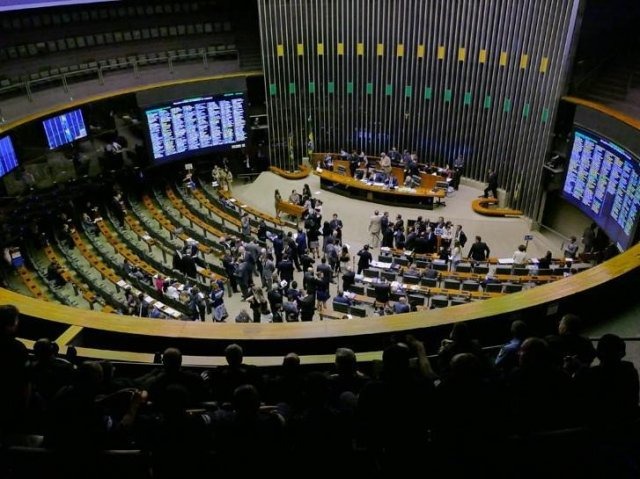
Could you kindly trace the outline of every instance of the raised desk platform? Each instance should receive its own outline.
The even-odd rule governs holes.
[[[353,198],[358,198],[377,203],[427,209],[433,209],[434,205],[438,205],[442,199],[446,198],[446,191],[442,190],[434,190],[421,187],[413,189],[400,188],[396,189],[386,189],[382,186],[366,183],[348,176],[325,170],[317,170],[313,173],[320,177],[321,187],[332,192]],[[434,203],[434,199],[438,200]]]
[[[287,179],[291,179],[296,180],[306,178],[310,174],[311,170],[308,166],[300,164],[299,169],[293,172],[287,171],[277,167],[273,166],[270,167],[270,171],[278,175]]]
[[[473,211],[479,214],[487,216],[501,217],[508,216],[520,216],[524,213],[522,211],[506,208],[490,208],[491,205],[498,205],[498,199],[494,198],[480,198],[473,200],[472,205]]]

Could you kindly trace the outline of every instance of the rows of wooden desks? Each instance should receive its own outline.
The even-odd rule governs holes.
[[[31,272],[26,266],[22,265],[17,268],[17,271],[22,281],[29,290],[34,297],[41,300],[48,301],[48,299],[40,287],[35,280]]]
[[[268,223],[273,223],[274,227],[279,227],[288,226],[288,223],[277,217],[272,216],[264,212],[250,206],[242,203],[232,196],[230,192],[219,189],[217,191],[220,197],[224,198],[225,200],[233,202],[240,210],[244,211],[253,216],[257,219],[261,219]]]
[[[84,257],[102,276],[113,284],[119,289],[129,286],[135,295],[141,293],[130,285],[109,267],[96,255],[89,250],[77,231],[73,231],[71,235],[75,245]],[[180,319],[183,314],[148,295],[144,295],[144,299],[146,303],[153,305],[169,316],[175,319]],[[132,264],[143,263],[138,259],[136,262],[132,256],[127,258]],[[103,222],[100,220],[95,223],[102,229],[107,227],[99,224]]]
[[[486,299],[503,296],[508,293],[489,293],[482,291],[462,291],[459,289],[449,289],[437,287],[429,287],[422,285],[410,285],[397,282],[402,285],[401,291],[391,289],[391,294],[395,293],[400,295],[413,293],[427,296],[440,295],[451,297],[461,297],[469,300],[474,299]],[[374,286],[379,283],[373,278],[362,277],[360,281],[368,285]]]

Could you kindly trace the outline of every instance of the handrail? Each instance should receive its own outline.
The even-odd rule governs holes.
[[[71,77],[92,73],[96,73],[102,86],[104,83],[104,72],[118,69],[133,68],[133,72],[136,77],[138,76],[138,69],[142,66],[151,66],[166,63],[171,73],[173,73],[173,62],[176,60],[187,60],[202,57],[203,67],[208,69],[208,58],[217,56],[235,54],[239,62],[239,53],[237,49],[231,49],[227,50],[218,50],[214,52],[210,52],[206,51],[202,52],[177,54],[164,57],[157,57],[143,64],[134,59],[123,62],[117,62],[114,64],[101,65],[83,68],[79,68],[72,71],[50,75],[43,78],[30,79],[22,82],[13,83],[4,87],[0,87],[0,94],[7,92],[20,87],[25,88],[29,102],[33,101],[32,91],[32,86],[42,83],[49,83],[58,80],[62,81],[62,85],[65,92],[69,92],[67,79]]]

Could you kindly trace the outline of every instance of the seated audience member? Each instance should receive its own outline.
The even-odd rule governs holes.
[[[380,283],[376,283],[374,288],[375,292],[375,299],[373,307],[379,306],[385,308],[387,307],[390,299],[390,291],[391,293],[390,283],[386,282],[382,282]]]
[[[333,160],[331,155],[328,155],[324,158],[323,163],[323,168],[330,171],[333,171]]]
[[[339,290],[333,300],[334,302],[335,303],[344,304],[348,306],[351,306],[353,302],[352,301],[351,299],[347,298],[344,294],[344,292]]]
[[[590,340],[580,335],[581,321],[577,315],[573,314],[565,314],[560,321],[558,328],[558,335],[557,339],[554,343],[558,356],[564,360],[564,368],[571,376],[580,369],[591,365],[596,356],[596,352]]]
[[[233,394],[236,389],[242,385],[249,384],[258,387],[261,383],[259,371],[256,366],[248,365],[243,362],[243,348],[237,344],[230,344],[225,349],[225,357],[228,365],[217,367],[209,377],[210,386],[214,399],[222,403],[231,402],[233,398]]]
[[[520,348],[519,365],[507,379],[507,404],[511,405],[512,410],[511,423],[514,428],[521,432],[552,430],[572,425],[573,421],[572,417],[574,401],[572,393],[570,376],[555,364],[549,344],[543,339],[530,337],[523,342]]]
[[[486,358],[478,341],[472,338],[468,323],[458,322],[453,325],[449,338],[443,340],[441,347],[438,352],[438,359],[439,369],[443,378],[449,371],[451,360],[456,354],[467,353],[473,354],[483,363],[483,367],[487,366],[484,362]]]
[[[626,354],[625,342],[619,337],[613,334],[605,334],[600,339],[596,348],[599,364],[590,368],[584,368],[576,374],[577,393],[583,404],[583,417],[585,422],[589,422],[595,426],[609,430],[629,427],[638,417],[638,406],[640,387],[638,373],[632,362],[622,360]]]
[[[527,324],[520,320],[514,320],[511,325],[511,329],[512,339],[501,348],[495,360],[495,366],[505,374],[510,373],[518,364],[518,355],[521,344],[526,338],[528,334]]]
[[[398,314],[407,313],[411,311],[410,305],[409,305],[406,297],[402,295],[399,299],[399,300],[395,302],[393,306],[393,310],[394,314]]]
[[[162,360],[163,368],[155,370],[147,376],[143,377],[139,381],[148,392],[150,401],[161,405],[167,398],[167,388],[172,385],[179,385],[183,387],[187,390],[192,401],[191,406],[193,406],[204,400],[206,396],[206,389],[205,384],[200,375],[183,369],[182,366],[182,353],[176,348],[167,348],[162,355]]]
[[[33,392],[48,404],[62,387],[66,386],[72,382],[74,370],[73,365],[67,361],[57,357],[55,345],[48,338],[43,338],[36,341],[33,347],[33,358],[29,365],[29,376],[32,382]]]
[[[551,251],[547,251],[544,257],[540,258],[538,262],[538,269],[549,269],[551,265],[552,259],[552,255]]]
[[[47,279],[53,282],[56,287],[61,287],[66,285],[66,280],[63,278],[62,273],[63,270],[59,263],[55,261],[51,263],[47,269],[47,276],[46,274]]]
[[[335,356],[335,363],[336,373],[329,375],[331,395],[331,402],[336,406],[341,409],[341,399],[344,400],[343,393],[349,393],[356,397],[368,381],[368,377],[359,371],[358,371],[356,354],[351,349],[345,348],[337,348]]]

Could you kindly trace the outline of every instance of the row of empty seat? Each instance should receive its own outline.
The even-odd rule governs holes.
[[[0,60],[7,61],[37,56],[41,57],[45,55],[73,50],[120,44],[128,42],[136,42],[148,40],[160,40],[175,37],[182,37],[194,35],[207,35],[232,31],[231,22],[208,22],[183,25],[176,25],[109,32],[73,36],[11,46],[0,49]]]
[[[4,15],[0,22],[3,32],[17,32],[71,26],[81,24],[94,24],[98,22],[110,22],[122,19],[132,19],[137,17],[141,19],[152,17],[188,14],[197,14],[206,9],[215,8],[217,2],[213,0],[199,0],[188,2],[154,2],[125,5],[121,4],[112,6],[90,6],[86,5],[78,9],[74,10],[68,8],[63,11],[57,10],[33,10]]]

